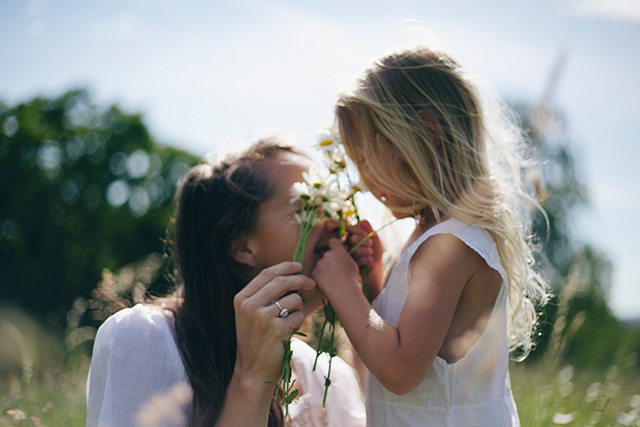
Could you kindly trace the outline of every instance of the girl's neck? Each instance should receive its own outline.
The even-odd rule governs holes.
[[[424,208],[415,215],[416,221],[416,228],[422,232],[426,231],[435,225],[448,219],[450,217],[441,213],[437,219],[432,210],[428,208]]]

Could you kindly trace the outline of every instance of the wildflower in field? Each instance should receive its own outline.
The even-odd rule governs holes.
[[[14,422],[19,424],[20,423],[26,420],[26,416],[24,412],[18,409],[14,409],[12,410],[8,410],[7,413],[12,418]]]
[[[53,406],[51,401],[50,400],[40,409],[41,413],[45,413],[49,411],[51,408]]]
[[[553,416],[553,422],[558,425],[562,425],[567,424],[574,420],[575,416],[573,413],[567,414],[556,412]]]

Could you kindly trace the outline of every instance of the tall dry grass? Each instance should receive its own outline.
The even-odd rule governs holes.
[[[155,255],[141,262],[127,267],[115,273],[106,272],[89,301],[76,300],[69,311],[64,339],[48,350],[29,342],[29,337],[43,337],[24,328],[34,323],[13,324],[5,319],[2,323],[1,347],[11,346],[20,359],[10,372],[0,370],[0,427],[17,426],[63,426],[67,427],[84,426],[86,416],[85,389],[90,360],[90,345],[96,330],[82,323],[104,320],[109,314],[141,300],[146,285],[157,272],[160,264]],[[628,353],[614,364],[600,369],[577,369],[567,363],[564,357],[568,343],[584,321],[583,315],[574,315],[569,319],[569,307],[579,288],[578,268],[572,270],[558,299],[558,305],[547,351],[535,364],[512,363],[511,379],[522,427],[579,426],[640,426],[640,378],[637,364],[638,354]],[[344,356],[349,355],[348,340],[340,332],[339,353]],[[313,343],[318,330],[312,323],[307,330],[309,340]],[[43,357],[35,352],[48,351],[53,354],[61,350],[64,357]]]

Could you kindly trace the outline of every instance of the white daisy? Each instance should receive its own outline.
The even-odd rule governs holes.
[[[300,199],[305,198],[311,198],[311,194],[312,192],[307,183],[303,182],[295,182],[292,186],[290,192],[291,196],[290,203],[293,204],[297,203]]]
[[[361,179],[356,183],[351,183],[350,186],[352,193],[352,194],[358,192],[368,192],[369,190],[365,182]]]
[[[318,141],[317,148],[323,151],[331,151],[337,148],[340,143],[339,137],[337,133],[328,128],[320,132],[318,136]]]

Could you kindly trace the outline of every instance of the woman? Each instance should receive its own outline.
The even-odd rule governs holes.
[[[327,247],[328,239],[335,235],[335,226],[324,220],[310,233],[302,265],[290,261],[299,238],[299,226],[295,219],[298,208],[290,203],[290,188],[312,164],[302,152],[274,141],[261,141],[239,156],[227,159],[215,165],[200,165],[193,168],[184,180],[177,197],[176,248],[181,286],[173,297],[148,306],[141,305],[121,311],[106,321],[97,334],[88,384],[88,426],[109,425],[113,427],[135,424],[146,402],[159,393],[170,394],[181,381],[187,380],[193,392],[187,415],[189,426],[285,426],[281,403],[274,399],[275,385],[280,377],[284,356],[283,344],[302,324],[305,317],[321,306],[314,281],[307,276]],[[320,406],[324,381],[323,370],[310,371],[316,353],[301,341],[293,340],[293,368],[301,394],[299,402],[291,408],[292,416],[286,425],[364,425],[364,411],[354,374],[343,361],[334,362],[331,374],[335,387],[331,387],[325,413]]]

